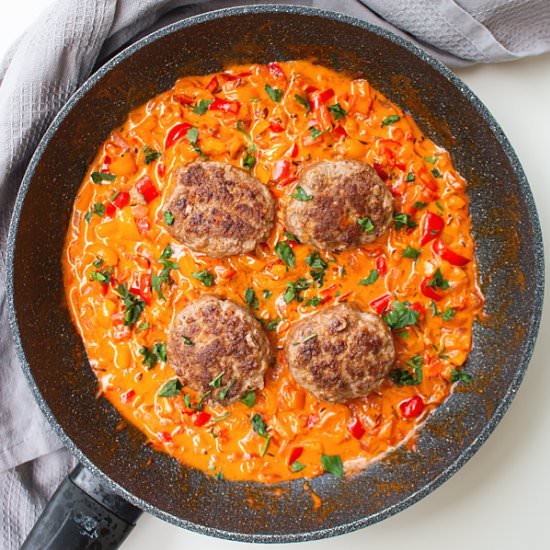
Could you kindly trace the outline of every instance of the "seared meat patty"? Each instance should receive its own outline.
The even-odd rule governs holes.
[[[289,198],[285,213],[286,228],[303,242],[325,250],[342,250],[373,241],[386,231],[392,220],[393,208],[393,198],[390,192],[373,167],[364,162],[352,160],[314,162],[306,166],[298,173],[297,186],[303,188],[302,201],[299,196]]]
[[[380,317],[362,311],[358,306],[350,304],[341,304],[328,307],[296,323],[289,331],[285,345],[285,358],[290,371],[297,382],[317,398],[329,402],[342,402],[367,395],[390,371],[395,360],[395,351],[390,329]]]
[[[213,295],[203,297],[187,306],[177,314],[171,326],[168,341],[168,361],[184,384],[203,395],[210,391],[207,400],[229,404],[236,401],[252,390],[262,389],[264,385],[264,374],[272,358],[270,344],[260,324],[247,310],[231,300],[225,300]]]
[[[189,165],[178,168],[175,174],[176,185],[167,203],[165,210],[171,212],[174,217],[174,223],[166,228],[175,239],[196,251],[205,253],[213,257],[224,257],[249,252],[268,237],[274,221],[274,201],[267,187],[247,172],[231,165],[218,162],[195,162]]]

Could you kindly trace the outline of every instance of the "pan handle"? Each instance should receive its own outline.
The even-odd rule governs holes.
[[[100,550],[115,549],[119,547],[133,528],[142,511],[114,493],[108,485],[94,476],[81,465],[77,465],[57,490],[23,544],[22,550],[82,550],[87,549]]]

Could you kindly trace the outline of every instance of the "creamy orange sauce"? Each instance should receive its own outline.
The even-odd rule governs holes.
[[[180,78],[174,87],[131,112],[125,124],[112,133],[100,149],[76,196],[63,259],[66,293],[72,317],[82,337],[102,394],[130,421],[146,434],[154,448],[168,453],[186,464],[231,480],[255,480],[268,483],[323,474],[321,455],[340,455],[346,472],[353,472],[405,440],[414,445],[413,431],[451,393],[453,372],[463,364],[470,352],[472,324],[483,303],[476,285],[476,270],[464,179],[454,170],[448,153],[423,136],[412,118],[367,83],[304,61],[285,63],[231,67],[221,74]],[[184,395],[195,405],[201,397],[184,387],[176,397],[159,397],[158,392],[176,374],[161,358],[149,369],[140,349],[166,342],[170,324],[176,312],[205,293],[213,293],[245,304],[245,290],[252,287],[259,304],[254,314],[273,330],[267,332],[278,357],[251,409],[244,404],[204,406],[209,419],[198,427],[197,414],[185,405]],[[390,292],[392,301],[407,302],[420,313],[418,323],[394,332],[398,369],[413,371],[406,363],[419,355],[423,380],[417,385],[397,385],[390,377],[368,396],[343,405],[320,402],[294,382],[286,367],[281,349],[290,326],[298,319],[328,305],[352,300],[368,311],[374,311],[370,301]],[[302,301],[283,299],[287,284],[301,277],[312,280],[306,258],[315,248],[290,242],[297,267],[289,270],[273,250],[277,242],[286,239],[282,212],[295,190],[295,173],[301,163],[326,159],[359,159],[374,165],[394,195],[397,213],[408,213],[416,228],[392,228],[374,243],[337,254],[321,254],[328,264],[322,287],[314,283],[300,293]],[[254,253],[216,260],[173,241],[167,232],[164,210],[176,166],[199,159],[201,155],[241,167],[247,155],[256,158],[251,173],[270,188],[278,207],[273,234]],[[135,324],[124,326],[124,306],[116,285],[140,286],[148,302]],[[131,191],[146,174],[159,194],[146,204],[115,206],[114,193]],[[173,284],[162,283],[163,300],[150,286],[150,276],[162,273],[161,254],[169,244],[178,269],[169,271]],[[430,299],[421,289],[422,281],[432,279],[438,267],[449,288],[430,287],[440,297],[433,312]],[[419,244],[429,212],[441,216],[445,227],[425,245]],[[464,266],[454,265],[432,250],[436,240],[469,260]],[[400,405],[418,394],[426,406],[417,417],[406,418]],[[193,147],[186,132],[175,141],[167,136],[182,122],[198,129],[198,138]],[[239,103],[221,104],[227,111],[208,108],[202,115],[194,111],[201,100],[217,99]],[[251,416],[260,414],[268,427],[269,443],[252,429]],[[298,459],[305,467],[298,473],[289,468],[289,458],[294,448],[304,448]],[[209,288],[191,274],[205,269],[214,276]],[[358,440],[347,427],[358,420],[364,431]],[[417,260],[402,256],[407,245],[421,252]],[[94,271],[108,273],[109,283],[89,279]],[[378,268],[379,279],[369,285],[358,284]],[[91,178],[95,171],[112,175],[97,184]],[[281,92],[280,102],[268,95],[266,84]],[[146,160],[145,146],[161,154]],[[308,99],[310,114],[296,96]],[[102,206],[85,219],[96,203]],[[330,108],[337,103],[345,114]]]

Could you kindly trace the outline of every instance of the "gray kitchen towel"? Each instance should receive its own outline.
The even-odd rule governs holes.
[[[213,9],[258,2],[182,0],[58,0],[10,49],[0,65],[0,268],[0,503],[0,547],[8,549],[18,548],[41,509],[63,476],[73,466],[73,460],[47,425],[35,404],[20,370],[8,327],[4,269],[8,226],[16,194],[27,163],[44,131],[61,107],[101,60],[148,31],[178,19]],[[550,0],[400,0],[305,0],[295,2],[347,13],[385,27],[420,44],[449,65],[460,66],[478,62],[505,61],[550,51]]]

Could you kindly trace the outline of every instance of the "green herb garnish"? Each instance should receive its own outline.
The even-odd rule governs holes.
[[[394,216],[395,228],[398,230],[404,227],[411,229],[416,227],[418,225],[411,218],[411,216],[404,213],[395,213]]]
[[[192,272],[192,276],[196,279],[198,280],[207,287],[211,287],[213,283],[214,277],[214,275],[210,273],[205,269],[204,269],[200,271],[196,271]]]
[[[390,115],[386,117],[385,117],[382,122],[381,126],[386,126],[391,125],[399,121],[401,117],[397,115]]]
[[[306,111],[306,115],[308,115],[311,111],[311,107],[306,94],[304,94],[304,97],[299,96],[301,95],[295,94],[295,98],[298,103],[305,107]]]
[[[336,103],[327,107],[329,111],[333,116],[335,120],[339,120],[344,117],[349,113],[343,109],[339,103]]]
[[[187,131],[186,136],[189,142],[192,147],[205,161],[208,157],[205,155],[197,144],[198,138],[198,130],[196,127],[192,127]]]
[[[251,408],[255,405],[256,401],[256,394],[255,392],[251,390],[240,399],[240,402],[247,406],[247,407]]]
[[[175,218],[173,214],[169,211],[164,211],[163,214],[165,224],[169,226],[172,226],[175,220]]]
[[[248,306],[255,310],[258,310],[259,306],[257,297],[256,296],[255,292],[252,288],[248,287],[245,291],[244,296],[246,302]]]
[[[406,303],[402,303],[396,300],[393,304],[393,309],[383,316],[383,318],[391,329],[399,329],[404,328],[407,326],[417,324],[419,317],[419,312],[408,307]]]
[[[371,285],[377,281],[379,277],[379,273],[377,269],[372,269],[368,277],[359,281],[359,284],[365,286]]]
[[[284,241],[279,241],[275,247],[275,251],[279,258],[286,264],[287,268],[295,268],[295,255],[291,247],[288,243]]]
[[[268,83],[265,86],[265,90],[268,95],[272,101],[276,102],[280,102],[282,98],[283,94],[283,91],[279,89],[271,87]]]
[[[357,219],[357,223],[366,233],[370,233],[374,230],[374,226],[370,219],[371,218],[365,217]]]
[[[213,100],[201,99],[198,103],[192,110],[192,112],[196,114],[201,115],[205,114]]]
[[[176,378],[169,381],[159,390],[158,395],[160,397],[174,397],[180,394],[183,387],[179,379]]]
[[[343,478],[343,466],[341,458],[339,455],[328,455],[322,454],[321,463],[325,471],[333,475],[338,478]]]
[[[415,249],[411,246],[407,246],[405,250],[403,251],[402,256],[406,258],[412,259],[416,261],[421,254],[421,250]]]
[[[301,201],[310,201],[314,198],[313,197],[312,195],[308,195],[304,189],[300,186],[296,186],[296,192],[289,195],[292,197],[296,200]]]
[[[146,165],[148,165],[153,162],[157,159],[162,156],[162,154],[148,146],[144,146],[143,148],[144,156],[144,161]]]
[[[116,175],[104,172],[97,172],[97,171],[91,173],[91,177],[92,181],[96,184],[101,185],[103,181],[107,181],[112,182],[116,180]]]

